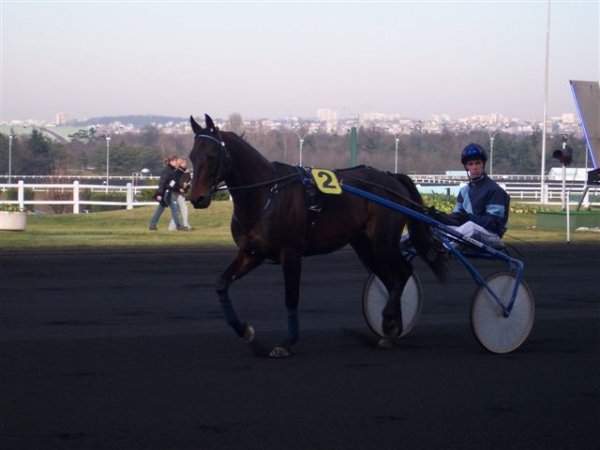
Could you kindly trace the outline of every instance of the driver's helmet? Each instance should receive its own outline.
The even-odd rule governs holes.
[[[461,162],[464,166],[469,160],[480,159],[486,164],[487,159],[487,155],[484,149],[481,145],[473,143],[468,144],[463,150],[461,154]]]

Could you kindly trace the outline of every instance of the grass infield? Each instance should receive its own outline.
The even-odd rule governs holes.
[[[216,247],[231,248],[235,246],[230,234],[229,226],[232,213],[232,203],[228,201],[214,201],[208,209],[200,210],[189,208],[190,223],[196,230],[189,232],[167,231],[171,213],[167,209],[159,221],[158,231],[148,231],[148,223],[154,211],[155,207],[143,207],[130,210],[120,210],[87,214],[36,215],[29,214],[26,231],[0,231],[0,251],[19,251],[51,249],[60,250],[73,250],[123,248],[154,249],[180,247]],[[524,241],[530,243],[555,243],[566,242],[566,230],[542,230],[536,228],[536,216],[534,212],[512,213],[509,220],[509,229],[504,239],[507,243],[518,244]],[[570,242],[575,243],[600,244],[600,233],[592,231],[571,231]]]

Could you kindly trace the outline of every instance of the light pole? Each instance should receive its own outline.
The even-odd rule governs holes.
[[[8,137],[9,138],[9,142],[8,171],[8,184],[11,184],[12,174],[12,144],[14,136],[10,133]]]
[[[395,142],[395,150],[394,169],[394,173],[398,173],[398,160],[399,140],[399,133],[395,132],[392,130],[388,128],[388,131],[394,136]]]
[[[500,128],[496,128],[493,132],[487,128],[487,125],[482,124],[481,126],[487,131],[490,141],[490,152],[489,169],[489,173],[490,177],[493,176],[493,151],[494,139],[496,135],[500,132]]]
[[[398,152],[399,142],[399,138],[396,134],[395,136],[395,168],[394,173],[398,173]]]
[[[301,130],[297,131],[294,131],[299,140],[299,166],[302,166],[302,159],[303,147],[304,139],[308,134],[308,132],[301,133]]]
[[[109,158],[110,152],[110,135],[105,135],[106,143],[106,192],[108,192],[109,180],[109,166],[110,156]]]

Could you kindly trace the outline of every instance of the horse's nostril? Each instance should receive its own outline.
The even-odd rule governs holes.
[[[191,200],[191,202],[195,209],[202,209],[208,207],[210,203],[210,197],[208,196],[201,196]]]

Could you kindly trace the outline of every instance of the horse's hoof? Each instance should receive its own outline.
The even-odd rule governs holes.
[[[381,338],[378,342],[378,347],[384,349],[390,349],[394,348],[394,343],[392,339],[385,337],[383,338]]]
[[[287,349],[283,347],[277,347],[273,348],[269,354],[269,357],[274,358],[278,358],[289,357],[292,353]]]
[[[383,328],[383,329],[385,337],[386,338],[391,340],[401,335],[401,331],[399,327],[397,325],[393,324],[387,327],[384,323]]]
[[[244,331],[243,336],[245,343],[250,343],[254,340],[255,334],[255,332],[252,326],[248,325],[247,325]]]

